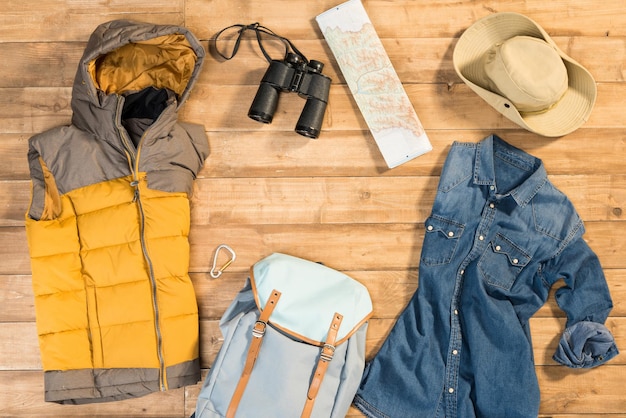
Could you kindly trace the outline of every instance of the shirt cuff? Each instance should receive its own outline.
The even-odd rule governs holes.
[[[602,364],[614,357],[619,353],[613,336],[606,326],[599,323],[588,321],[583,321],[566,328],[560,340],[559,345],[553,357],[554,360],[566,366],[574,368],[591,368]]]

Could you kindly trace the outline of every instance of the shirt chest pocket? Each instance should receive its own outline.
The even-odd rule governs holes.
[[[492,286],[506,290],[510,290],[517,277],[522,270],[529,262],[531,257],[517,245],[500,234],[498,234],[490,243],[478,262],[478,269],[486,283]]]
[[[425,223],[425,236],[421,256],[421,261],[426,265],[430,266],[446,264],[450,263],[455,253],[460,238],[464,229],[463,225],[447,219],[435,216],[430,216]]]

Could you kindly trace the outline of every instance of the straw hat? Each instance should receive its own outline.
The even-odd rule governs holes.
[[[453,53],[453,61],[456,72],[469,87],[504,116],[527,130],[548,137],[563,136],[575,130],[587,121],[594,105],[597,93],[595,81],[586,69],[559,49],[551,38],[537,23],[521,14],[508,12],[493,14],[479,20],[467,29],[460,37]]]

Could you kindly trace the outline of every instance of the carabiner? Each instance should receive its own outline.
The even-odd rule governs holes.
[[[213,260],[213,264],[211,269],[210,274],[212,278],[216,278],[220,277],[222,273],[231,263],[235,261],[236,257],[234,250],[227,245],[221,244],[216,248]],[[217,270],[216,270],[219,253],[221,249],[225,249],[231,253],[231,258]]]

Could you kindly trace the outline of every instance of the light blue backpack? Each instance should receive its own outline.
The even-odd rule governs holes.
[[[224,314],[220,322],[224,342],[200,392],[196,407],[195,418],[282,418],[307,417],[342,418],[346,415],[360,382],[364,368],[367,322],[372,312],[371,300],[366,287],[344,274],[320,264],[276,252],[256,263],[251,269],[250,278]]]

